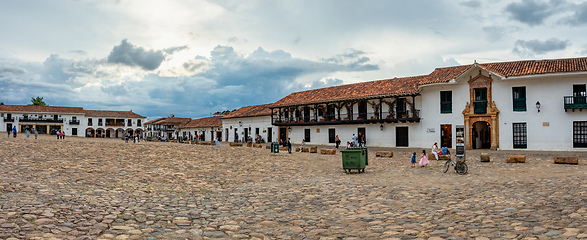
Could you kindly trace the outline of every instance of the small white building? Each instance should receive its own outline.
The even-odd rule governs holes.
[[[180,137],[180,132],[178,128],[181,125],[191,121],[191,118],[177,118],[173,116],[175,115],[171,115],[167,118],[160,118],[146,122],[145,125],[146,130],[145,135],[147,137],[151,137],[155,138],[157,137],[173,139]]]
[[[27,105],[0,105],[0,131],[6,132],[15,127],[19,133],[35,130],[40,134],[54,134],[59,131],[64,133],[66,136],[93,137],[122,137],[126,133],[134,134],[143,132],[142,122],[146,118],[131,111],[117,111],[85,110],[80,107],[37,106]]]
[[[276,111],[271,116],[273,125],[277,127],[280,139],[290,138],[295,143],[300,143],[303,138],[307,144],[333,144],[337,134],[344,144],[351,139],[353,134],[365,136],[367,146],[430,148],[435,141],[443,147],[454,148],[456,144],[457,127],[464,130],[462,134],[466,148],[546,150],[564,151],[587,150],[587,113],[586,108],[587,58],[520,61],[467,65],[437,69],[428,75],[390,79],[344,85],[293,93],[269,106]]]
[[[262,142],[270,142],[278,140],[275,137],[277,132],[271,121],[271,109],[269,109],[270,104],[250,106],[240,108],[222,117],[222,127],[225,133],[225,141],[240,142],[247,140],[255,141],[256,137],[259,136]]]
[[[179,132],[181,137],[185,139],[192,140],[197,138],[200,141],[212,141],[217,138],[220,141],[222,141],[222,122],[220,116],[216,116],[212,117],[208,117],[204,118],[194,119],[181,125],[177,128]]]

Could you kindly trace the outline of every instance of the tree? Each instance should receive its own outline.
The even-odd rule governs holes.
[[[38,97],[35,98],[31,98],[31,101],[33,103],[28,105],[39,106],[47,106],[47,104],[43,101],[43,97],[36,96]]]

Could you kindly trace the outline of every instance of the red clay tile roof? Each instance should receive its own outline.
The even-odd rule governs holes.
[[[86,117],[103,117],[124,118],[146,118],[142,116],[135,113],[131,111],[116,111],[96,110],[84,110]]]
[[[534,75],[554,73],[575,72],[587,71],[587,58],[570,58],[568,59],[536,60],[519,61],[511,62],[504,62],[481,64],[480,65],[489,71],[494,72],[502,76],[507,77],[530,75]]]
[[[43,106],[23,105],[0,105],[0,112],[13,112],[36,113],[66,113],[83,114],[84,112],[83,108],[79,107],[67,107],[47,106]]]
[[[188,122],[191,121],[191,118],[183,118],[169,117],[171,118],[166,118],[163,120],[157,123],[157,124],[168,125],[180,125]]]
[[[271,105],[272,107],[294,105],[313,103],[321,103],[345,100],[370,98],[407,95],[418,93],[418,83],[425,80],[428,76],[424,75],[422,76],[406,77],[357,83],[324,88],[293,93]]]
[[[213,127],[217,127],[222,126],[221,116],[215,116],[213,117],[209,117],[197,119],[194,119],[188,122],[182,124],[177,128],[200,128]]]
[[[156,124],[161,121],[165,119],[166,118],[156,118],[158,119],[151,120],[144,123],[146,125],[152,124]]]
[[[273,104],[266,104],[262,105],[258,105],[252,106],[242,107],[222,117],[222,119],[237,118],[247,117],[266,116],[270,116],[271,114],[271,109],[267,108]]]

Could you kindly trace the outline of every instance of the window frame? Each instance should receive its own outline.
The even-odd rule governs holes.
[[[526,87],[524,86],[520,86],[516,87],[512,87],[512,107],[513,111],[515,111],[522,112],[527,111],[527,94]],[[521,98],[520,95],[524,95]]]
[[[443,114],[452,113],[452,91],[440,91],[440,113]]]
[[[525,123],[512,123],[512,127],[513,147],[515,149],[527,149],[527,141],[528,143],[527,136],[527,123],[523,122]]]
[[[573,148],[587,148],[587,121],[573,121]]]

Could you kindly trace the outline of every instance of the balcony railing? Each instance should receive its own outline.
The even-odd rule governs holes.
[[[71,125],[79,125],[80,123],[80,121],[78,120],[70,120],[69,123]]]
[[[587,109],[587,96],[564,96],[564,107],[565,111],[568,109]]]
[[[276,125],[310,125],[333,124],[373,123],[394,122],[420,122],[420,111],[416,110],[413,112],[409,111],[391,113],[382,111],[381,118],[373,113],[356,113],[351,115],[347,114],[340,114],[340,118],[338,118],[338,114],[333,115],[319,116],[317,118],[314,116],[306,117],[280,118],[274,116],[273,123]]]
[[[4,122],[14,122],[14,118],[4,118]]]
[[[63,118],[54,119],[50,119],[34,118],[19,118],[19,122],[29,122],[46,123],[62,123],[64,122]]]
[[[483,114],[487,113],[487,101],[480,101],[478,102],[474,102],[474,113],[477,114]]]
[[[110,123],[106,123],[106,125],[104,126],[111,127],[122,127],[126,126],[124,124]]]

